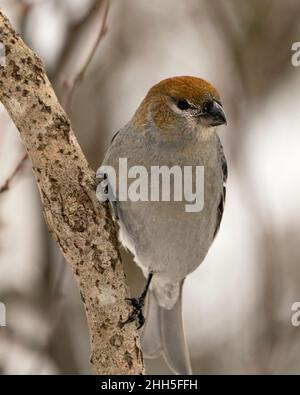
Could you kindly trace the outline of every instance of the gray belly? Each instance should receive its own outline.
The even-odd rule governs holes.
[[[145,274],[150,271],[164,275],[171,281],[177,282],[181,280],[198,267],[206,255],[213,239],[216,224],[217,210],[222,188],[219,176],[206,168],[205,175],[204,208],[199,212],[186,212],[185,208],[186,202],[119,202],[120,236],[121,242],[133,253],[138,264],[144,270]]]

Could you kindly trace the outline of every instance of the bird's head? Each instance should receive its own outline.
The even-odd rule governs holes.
[[[207,129],[214,130],[216,126],[226,124],[226,119],[219,95],[216,89],[209,83],[202,79],[188,76],[176,77],[163,80],[151,88],[135,114],[133,120],[136,126],[145,127],[154,123],[155,127],[163,131],[182,130],[192,130],[197,131],[203,129]]]

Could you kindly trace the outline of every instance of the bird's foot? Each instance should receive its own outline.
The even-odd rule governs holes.
[[[137,329],[139,329],[144,325],[145,321],[144,315],[143,314],[143,310],[145,302],[145,298],[143,297],[139,297],[141,298],[126,298],[131,304],[133,308],[133,310],[126,321],[125,320],[124,325],[132,322],[137,321],[139,325]]]
[[[145,301],[149,288],[153,275],[152,271],[151,273],[150,271],[147,282],[142,294],[139,298],[126,298],[131,304],[133,308],[132,312],[124,323],[124,325],[131,322],[138,321],[139,326],[138,327],[139,330],[144,324],[145,320],[143,313],[143,309],[145,304]]]

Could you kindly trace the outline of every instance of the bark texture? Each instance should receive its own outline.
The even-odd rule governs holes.
[[[0,74],[0,98],[18,129],[29,156],[38,185],[43,205],[44,215],[50,231],[59,244],[66,261],[70,264],[80,288],[81,296],[85,307],[90,334],[91,348],[91,363],[94,374],[143,374],[144,368],[138,333],[135,324],[122,325],[131,311],[125,299],[128,295],[123,268],[119,255],[117,236],[108,205],[99,203],[96,197],[96,175],[90,168],[75,137],[69,120],[59,103],[48,79],[41,61],[32,50],[27,47],[4,15],[0,11],[0,41],[5,48],[5,57],[1,59]]]

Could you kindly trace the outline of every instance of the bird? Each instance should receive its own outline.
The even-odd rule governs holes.
[[[140,298],[129,299],[133,307],[133,311],[126,322],[139,321],[139,326],[143,325],[141,336],[141,345],[144,356],[150,358],[156,358],[162,355],[172,371],[176,374],[192,374],[191,363],[184,330],[182,311],[182,290],[186,276],[195,270],[203,261],[218,232],[223,214],[226,194],[227,165],[221,141],[216,131],[218,126],[227,124],[225,114],[218,91],[212,84],[201,78],[190,76],[178,76],[164,79],[153,86],[148,92],[131,119],[113,138],[101,166],[97,172],[97,177],[103,177],[103,166],[117,169],[120,158],[126,158],[128,167],[142,166],[150,172],[152,166],[178,166],[182,168],[186,166],[202,166],[204,170],[204,203],[200,212],[186,212],[186,201],[141,201],[120,200],[117,196],[111,201],[114,217],[119,226],[119,238],[123,246],[133,254],[134,260],[147,280],[145,288]],[[145,303],[146,317],[144,320],[143,310]],[[116,175],[118,182],[121,174]]]

